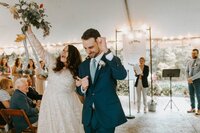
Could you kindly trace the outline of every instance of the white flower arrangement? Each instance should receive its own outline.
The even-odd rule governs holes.
[[[49,77],[48,76],[48,71],[44,70],[43,69],[40,73],[41,76],[45,78]]]
[[[107,64],[102,60],[100,60],[98,64],[99,64],[99,70]]]

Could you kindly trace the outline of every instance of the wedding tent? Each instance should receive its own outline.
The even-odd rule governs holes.
[[[200,0],[33,0],[39,4],[43,4],[47,15],[46,20],[51,23],[52,27],[50,31],[50,35],[44,38],[41,30],[37,30],[33,28],[35,34],[47,50],[51,49],[55,50],[54,55],[58,54],[57,49],[65,43],[81,44],[81,36],[84,31],[89,28],[94,28],[99,30],[102,36],[106,37],[110,44],[112,44],[111,51],[121,59],[127,71],[128,75],[126,79],[118,82],[117,92],[126,115],[130,117],[132,113],[137,118],[130,120],[125,124],[116,128],[116,133],[142,133],[146,132],[151,133],[170,133],[174,132],[179,133],[200,133],[199,117],[192,114],[186,114],[186,110],[189,109],[190,103],[185,69],[187,62],[191,55],[192,48],[200,48],[200,19],[199,15],[200,11]],[[9,55],[9,65],[13,67],[16,57],[22,57],[25,63],[28,63],[28,57],[26,53],[22,42],[15,42],[16,35],[21,33],[21,26],[18,20],[15,20],[8,9],[0,5],[0,55]],[[155,104],[154,99],[157,103],[156,106],[157,110],[153,113],[136,113],[136,92],[134,91],[135,75],[132,66],[136,64],[141,54],[146,58],[146,64],[150,66],[149,83],[151,85],[148,90],[148,101]],[[148,30],[143,34],[143,38],[129,40],[127,36],[118,40],[116,38],[118,31],[121,32],[123,28],[136,29],[144,24],[148,26]],[[163,69],[172,69],[177,68],[181,70],[180,77],[176,79],[172,79],[172,91],[169,90],[169,78],[162,78]],[[19,0],[0,0],[3,3],[7,3],[11,6],[19,2]],[[174,103],[167,101],[173,90]],[[76,45],[79,49],[83,57],[85,50]],[[35,55],[31,53],[29,58],[37,59]],[[139,44],[137,45],[125,45],[127,44]],[[179,108],[175,108],[174,102]],[[33,50],[29,47],[29,52]],[[164,106],[167,111],[164,111]]]
[[[45,11],[48,16],[46,19],[51,23],[52,27],[51,32],[49,37],[43,38],[40,30],[38,31],[34,30],[37,36],[38,36],[42,43],[61,43],[69,41],[78,42],[80,41],[80,37],[85,29],[92,27],[97,29],[101,32],[102,36],[106,36],[110,40],[114,40],[115,34],[115,30],[121,28],[125,26],[129,26],[128,21],[126,9],[124,0],[67,0],[35,0],[38,4],[43,3],[46,10]],[[144,0],[140,1],[136,0],[127,0],[130,16],[131,21],[133,26],[137,26],[139,25],[146,24],[152,27],[152,37],[162,37],[166,36],[168,37],[185,36],[188,34],[194,35],[198,35],[200,30],[199,24],[200,20],[199,15],[200,9],[199,5],[200,1],[196,0],[177,0],[173,1],[155,0]],[[0,5],[0,47],[12,46],[16,44],[14,41],[17,34],[21,33],[20,28],[22,27],[16,19],[15,21],[9,11],[4,7]],[[0,2],[5,2],[11,5],[18,3],[18,0],[1,0]]]

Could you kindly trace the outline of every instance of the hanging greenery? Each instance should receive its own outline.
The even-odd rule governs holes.
[[[22,26],[21,30],[25,35],[25,33],[30,25],[37,28],[38,29],[42,29],[43,31],[43,35],[44,37],[50,34],[50,30],[51,26],[49,22],[45,20],[45,16],[46,18],[47,16],[45,13],[44,5],[42,4],[38,4],[35,2],[31,1],[31,2],[23,0],[19,0],[19,3],[17,3],[13,6],[10,6],[10,5],[6,3],[1,3],[0,1],[0,5],[1,5],[8,8],[15,19],[20,21],[20,23]],[[16,42],[17,42],[21,41],[25,39],[25,36],[21,35],[17,35],[17,37]]]

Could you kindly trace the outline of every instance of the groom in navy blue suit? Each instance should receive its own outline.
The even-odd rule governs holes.
[[[89,57],[80,65],[79,70],[79,76],[77,82],[79,86],[77,88],[77,92],[85,97],[83,105],[82,118],[82,122],[84,126],[85,133],[114,133],[115,127],[124,123],[127,121],[124,113],[119,99],[116,93],[117,80],[122,80],[126,78],[127,74],[125,69],[121,63],[120,59],[112,54],[110,50],[107,47],[106,40],[100,36],[100,34],[97,30],[93,29],[89,29],[84,32],[82,36],[83,46]]]

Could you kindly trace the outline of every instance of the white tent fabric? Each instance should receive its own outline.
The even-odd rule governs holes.
[[[49,37],[43,38],[42,35],[42,31],[35,31],[42,43],[54,43],[70,41],[80,41],[80,37],[84,31],[88,28],[92,27],[97,29],[101,32],[102,36],[106,36],[109,39],[114,38],[115,30],[124,26],[124,25],[128,25],[127,15],[125,9],[124,0],[35,0],[36,2],[44,4],[44,7],[48,16],[47,20],[51,23],[52,27],[51,32]],[[200,9],[199,5],[200,1],[198,0],[173,0],[140,0],[142,1],[134,0],[127,0],[129,5],[130,15],[134,26],[137,25],[147,24],[152,27],[152,31],[153,37],[173,36],[186,35],[189,33],[193,35],[194,34],[198,34],[200,30],[200,25],[199,27],[200,19],[199,15]],[[0,9],[0,46],[4,46],[15,45],[15,42],[14,42],[16,34],[20,33],[20,26],[19,22],[13,19],[9,11],[5,8],[1,6]],[[1,2],[5,2],[11,4],[11,5],[18,2],[18,0],[1,0]]]

